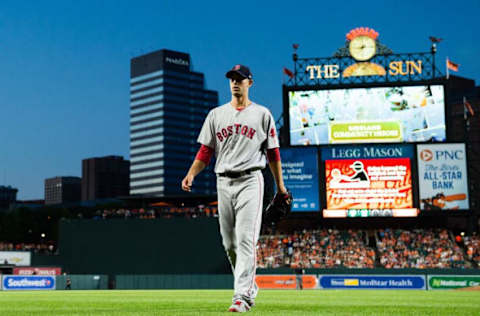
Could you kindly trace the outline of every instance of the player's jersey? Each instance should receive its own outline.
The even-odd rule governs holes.
[[[264,168],[266,164],[265,150],[279,147],[279,143],[276,131],[275,122],[269,110],[263,106],[253,103],[242,110],[237,110],[229,102],[210,111],[204,123],[198,138],[198,142],[215,150],[216,161],[215,170],[216,173],[230,172],[239,172],[254,168]]]

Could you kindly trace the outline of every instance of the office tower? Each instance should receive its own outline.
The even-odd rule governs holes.
[[[85,159],[82,162],[82,201],[113,198],[129,195],[129,170],[130,162],[122,157],[120,156],[107,156],[105,157],[100,157]]]
[[[81,178],[77,177],[53,177],[45,180],[45,205],[58,204],[66,203],[71,202],[76,202],[80,201],[81,197]]]
[[[131,62],[130,97],[130,195],[160,196],[173,196],[186,193],[181,190],[181,181],[185,175],[199,147],[196,140],[204,120],[210,109],[218,105],[218,92],[205,89],[205,80],[203,74],[192,70],[191,61],[188,54],[163,49],[133,58]],[[207,195],[215,194],[215,175],[207,170],[196,177],[194,189],[196,194]]]

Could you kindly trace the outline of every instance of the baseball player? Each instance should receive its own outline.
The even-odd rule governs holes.
[[[198,140],[201,146],[187,174],[182,182],[182,190],[190,191],[195,178],[208,164],[214,153],[217,161],[214,170],[217,176],[217,188],[220,231],[225,249],[231,264],[234,277],[234,295],[229,311],[234,312],[246,312],[253,306],[258,290],[255,280],[256,262],[256,248],[261,226],[264,186],[264,181],[261,171],[266,165],[266,155],[279,193],[287,193],[283,180],[278,142],[274,119],[268,109],[249,100],[249,88],[253,85],[252,74],[247,66],[237,65],[225,74],[229,80],[232,97],[230,102],[210,111],[202,127]]]

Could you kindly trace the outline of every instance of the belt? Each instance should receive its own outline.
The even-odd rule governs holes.
[[[222,177],[237,178],[247,175],[255,171],[260,170],[262,169],[260,168],[252,168],[244,171],[236,172],[230,172],[218,173],[217,175]]]

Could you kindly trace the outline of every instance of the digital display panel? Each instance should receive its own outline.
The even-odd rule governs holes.
[[[311,211],[320,211],[319,192],[319,179],[318,156],[318,150],[315,148],[282,148],[281,152],[283,176],[285,185],[292,193],[293,197],[292,212]]]
[[[322,159],[325,163],[326,193],[327,208],[323,212],[324,217],[365,217],[388,216],[392,217],[417,216],[418,210],[413,207],[411,159],[413,155],[413,147],[409,145],[378,145],[376,146],[339,146],[322,149]]]
[[[419,180],[420,206],[421,210],[430,211],[455,210],[469,210],[468,185],[465,144],[423,144],[417,146],[417,156]]]
[[[292,146],[351,143],[386,143],[409,142],[446,141],[444,90],[443,85],[423,85],[417,86],[380,87],[322,90],[288,91],[290,135],[290,142]]]

